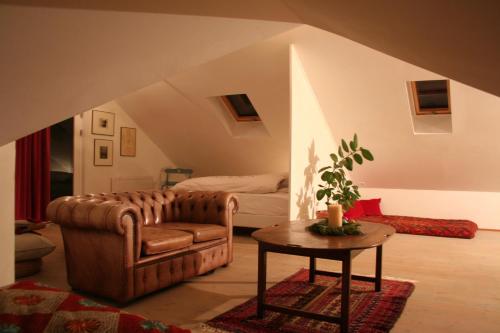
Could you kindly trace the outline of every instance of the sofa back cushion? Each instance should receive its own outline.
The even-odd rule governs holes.
[[[227,225],[228,213],[225,209],[230,199],[230,194],[223,192],[211,192],[203,191],[189,192],[166,190],[162,191],[155,190],[151,191],[143,191],[93,195],[92,193],[89,197],[97,197],[104,200],[115,200],[130,203],[138,207],[140,210],[143,225],[155,225],[168,222],[180,222],[205,223]]]
[[[170,219],[170,216],[167,217],[167,222],[180,222],[203,223],[226,225],[228,212],[225,209],[229,195],[228,193],[220,192],[207,192],[199,191],[197,192],[176,192],[175,199],[172,203],[173,207],[173,219]]]

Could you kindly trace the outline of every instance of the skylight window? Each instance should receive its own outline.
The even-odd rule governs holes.
[[[221,96],[222,101],[227,108],[235,119],[237,121],[261,121],[259,116],[251,102],[249,98],[246,94],[235,94],[231,95],[227,95]]]
[[[415,111],[416,115],[445,114],[451,114],[451,110],[449,98],[449,80],[428,80],[426,81],[412,81],[411,84],[413,97],[413,101],[415,106]]]

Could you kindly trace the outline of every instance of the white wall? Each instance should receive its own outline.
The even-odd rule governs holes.
[[[112,191],[111,184],[112,177],[131,178],[152,177],[155,187],[159,189],[160,183],[160,177],[162,174],[162,168],[174,166],[173,162],[157,147],[140,127],[122,110],[118,104],[111,102],[93,109],[115,113],[115,132],[114,136],[95,135],[91,133],[92,109],[83,114],[82,125],[83,134],[81,151],[83,155],[83,165],[81,178],[82,182],[81,193],[89,193],[108,192]],[[94,166],[94,139],[104,139],[113,141],[113,166]],[[132,127],[137,128],[136,137],[137,135],[136,157],[130,157],[120,156],[120,127]],[[75,158],[75,164],[78,164],[78,158]],[[81,177],[76,173],[75,178]],[[77,148],[74,153],[78,153]],[[74,172],[78,172],[77,167]]]
[[[192,168],[195,176],[226,175],[244,175],[287,171],[289,166],[289,108],[289,43],[278,38],[272,38],[258,44],[230,54],[169,78],[128,95],[119,98],[117,102],[150,136],[167,155],[180,167]],[[218,100],[217,96],[236,93],[244,93],[248,95],[260,117],[264,128],[249,130],[247,124],[237,124],[233,117],[228,118],[221,117],[221,113],[229,114],[227,110]],[[232,122],[233,126],[227,125]]]
[[[305,219],[314,217],[317,205],[323,209],[324,201],[317,203],[315,196],[319,179],[317,170],[324,166],[331,164],[329,154],[336,151],[337,146],[316,96],[303,67],[300,56],[301,51],[299,47],[291,44],[290,49],[291,94],[291,155],[290,178],[290,219]]]
[[[14,214],[15,184],[15,143],[11,143],[0,147],[0,201],[1,205],[0,210],[0,251],[1,255],[0,264],[0,286],[14,282],[14,258],[15,254],[14,249],[14,224],[15,218]]]
[[[497,175],[500,168],[500,98],[478,90],[455,81],[450,81],[452,117],[452,133],[443,135],[414,135],[406,83],[415,80],[444,79],[441,76],[338,36],[310,27],[300,27],[288,33],[300,49],[303,66],[336,140],[358,133],[360,142],[373,152],[376,161],[354,169],[351,177],[358,182],[364,182],[366,187],[381,188],[398,188],[430,190],[500,192],[500,179]]]
[[[487,229],[500,229],[500,193],[484,192],[454,191],[417,190],[373,188],[360,188],[363,198],[382,198],[381,207],[383,214],[390,215],[399,215],[423,217],[451,219],[466,219],[477,223],[480,228]]]

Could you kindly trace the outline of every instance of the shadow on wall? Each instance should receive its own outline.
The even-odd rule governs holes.
[[[296,217],[297,219],[302,220],[313,218],[314,210],[314,204],[315,200],[313,184],[314,176],[316,173],[317,165],[319,161],[319,157],[316,155],[314,139],[308,149],[308,164],[304,171],[304,184],[300,191],[296,196],[297,197],[296,204],[298,208],[298,213]]]

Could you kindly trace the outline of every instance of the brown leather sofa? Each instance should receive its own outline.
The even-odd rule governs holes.
[[[68,282],[74,289],[109,298],[122,303],[198,275],[209,272],[220,266],[224,266],[232,262],[232,219],[238,208],[238,201],[234,195],[222,192],[176,192],[167,190],[79,196],[58,198],[50,203],[47,209],[48,219],[60,225],[64,242]]]

